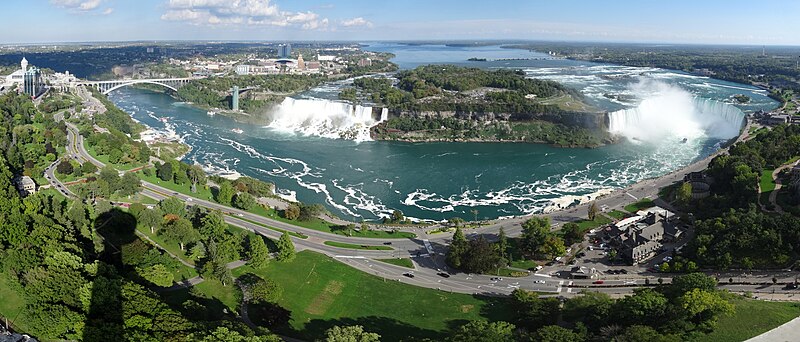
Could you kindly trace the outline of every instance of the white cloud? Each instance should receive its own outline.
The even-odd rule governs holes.
[[[253,25],[287,27],[299,27],[306,30],[312,30],[327,29],[329,22],[327,18],[322,18],[314,12],[293,12],[280,10],[277,4],[270,0],[169,0],[166,6],[167,10],[160,18],[166,21],[182,21],[197,25]]]
[[[71,10],[86,12],[94,10],[98,8],[102,4],[104,0],[50,0],[50,3],[59,7],[65,8]]]
[[[114,11],[114,9],[112,8],[108,8],[104,10],[102,14],[105,15],[109,15],[113,13]]]
[[[347,27],[357,27],[361,26],[366,27],[373,27],[373,23],[367,20],[362,17],[358,17],[350,19],[344,20],[341,23],[342,26]]]

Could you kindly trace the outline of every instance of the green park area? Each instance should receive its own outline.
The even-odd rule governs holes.
[[[321,338],[325,330],[335,325],[363,325],[365,330],[378,333],[387,341],[411,338],[429,338],[439,341],[453,324],[470,320],[509,320],[512,314],[508,308],[506,299],[474,296],[412,286],[390,279],[383,279],[352,268],[323,255],[308,251],[297,253],[296,258],[290,262],[271,262],[264,270],[255,270],[247,266],[232,271],[236,277],[249,271],[274,281],[284,289],[283,296],[277,303],[292,313],[288,327],[274,329],[279,333],[309,340],[315,340]],[[219,294],[220,300],[226,295]],[[229,286],[227,291],[234,291]]]
[[[411,259],[405,258],[393,258],[391,259],[375,259],[378,261],[394,265],[413,269],[414,268],[415,268]]]
[[[647,209],[655,206],[655,204],[652,199],[647,198],[643,198],[634,203],[628,205],[624,207],[625,210],[631,213],[636,213],[637,211]]]
[[[324,244],[329,246],[348,249],[369,250],[393,250],[393,248],[387,246],[365,245],[352,244],[348,243],[344,243],[333,241],[325,241]]]
[[[758,300],[752,300],[739,297],[732,300],[735,307],[735,313],[731,315],[720,318],[714,332],[697,338],[696,341],[728,341],[733,342],[740,341],[744,341],[768,331],[789,321],[800,316],[800,303],[784,302],[774,302]]]

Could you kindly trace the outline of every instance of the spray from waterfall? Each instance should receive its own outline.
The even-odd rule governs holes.
[[[630,89],[642,99],[637,107],[609,113],[609,131],[635,141],[660,142],[666,139],[685,139],[690,140],[702,137],[708,137],[720,139],[728,139],[736,136],[741,128],[745,115],[741,110],[732,105],[708,99],[697,97],[677,86],[649,79],[633,85]]]
[[[296,133],[308,136],[316,136],[335,139],[342,139],[358,141],[367,141],[372,140],[370,136],[370,128],[388,119],[388,110],[383,108],[380,115],[380,119],[376,120],[373,111],[373,107],[356,105],[356,106],[346,103],[320,99],[298,99],[287,97],[280,105],[276,106],[270,115],[271,119],[270,123],[267,127],[279,130]]]

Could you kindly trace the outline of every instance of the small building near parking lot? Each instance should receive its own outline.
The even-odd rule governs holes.
[[[581,266],[575,266],[570,272],[570,277],[573,279],[592,279],[597,278],[598,274],[594,268],[589,268]]]

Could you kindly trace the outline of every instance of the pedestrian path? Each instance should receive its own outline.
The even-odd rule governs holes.
[[[776,328],[748,340],[745,342],[781,342],[800,341],[800,317],[799,317]]]

